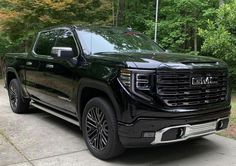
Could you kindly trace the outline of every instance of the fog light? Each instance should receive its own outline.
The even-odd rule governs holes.
[[[223,121],[221,121],[220,120],[219,125],[220,130],[223,126],[224,125]]]
[[[179,128],[179,131],[177,139],[178,138],[182,138],[184,136],[185,132],[185,128]]]
[[[164,141],[170,141],[180,139],[183,137],[184,137],[186,130],[186,128],[184,127],[176,127],[178,128],[173,128],[168,130],[163,133],[162,138],[161,140]]]
[[[224,122],[222,120],[218,122],[217,126],[217,130],[221,130],[224,126]]]
[[[143,137],[147,138],[151,138],[155,137],[155,132],[144,132],[143,135]]]

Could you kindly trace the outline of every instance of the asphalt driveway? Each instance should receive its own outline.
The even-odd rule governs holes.
[[[103,166],[110,165],[176,165],[182,166],[184,165],[209,166],[236,165],[236,141],[216,135],[208,136],[202,139],[164,146],[142,149],[129,149],[121,156],[108,162],[101,161],[93,157],[88,151],[82,138],[82,134],[78,127],[45,113],[35,109],[32,109],[32,113],[23,115],[19,115],[12,113],[9,104],[7,94],[0,80],[0,166],[10,165],[19,166],[28,166],[32,165],[41,166],[57,166],[64,165],[68,166],[93,165],[99,165]]]

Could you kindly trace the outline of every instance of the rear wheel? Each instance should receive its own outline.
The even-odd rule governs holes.
[[[117,132],[117,121],[115,116],[114,111],[111,105],[106,99],[99,97],[95,97],[88,102],[85,107],[82,120],[82,126],[84,138],[88,148],[93,155],[101,159],[109,159],[119,155],[120,154],[124,151],[124,149],[119,140],[119,138]]]
[[[29,108],[29,101],[30,100],[26,99],[23,100],[20,87],[19,83],[17,79],[12,79],[10,82],[8,89],[9,100],[12,111],[19,114],[21,113],[25,113],[28,112]]]

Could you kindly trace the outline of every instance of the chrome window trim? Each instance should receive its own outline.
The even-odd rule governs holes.
[[[44,30],[39,32],[34,43],[32,51],[34,57],[43,57],[47,58],[45,57],[49,58],[52,56],[48,55],[44,55],[38,54],[35,52],[35,48],[37,44],[41,33],[43,33],[53,31],[68,30],[70,32],[71,32],[73,38],[76,45],[76,47],[78,55],[73,58],[75,58],[79,57],[81,53],[80,48],[79,50],[78,43],[77,44],[76,39],[74,33],[70,30],[72,29],[68,28],[64,27],[66,28],[55,28],[48,30]],[[54,47],[58,38],[57,36],[56,39],[56,40],[53,47]]]

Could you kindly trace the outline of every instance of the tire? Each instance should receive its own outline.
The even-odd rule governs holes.
[[[96,157],[103,160],[107,160],[115,157],[121,154],[124,150],[123,146],[121,144],[118,136],[117,127],[117,122],[116,117],[114,113],[114,111],[110,103],[104,98],[98,97],[94,97],[96,98],[91,99],[86,105],[83,113],[82,122],[83,137],[90,152]]]
[[[26,99],[23,100],[22,94],[21,90],[20,85],[17,79],[12,79],[10,82],[8,89],[8,93],[10,105],[13,112],[18,114],[27,113],[29,109],[29,101],[30,100]]]

